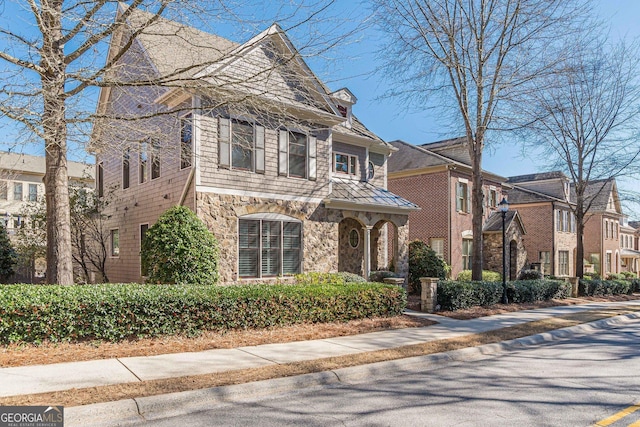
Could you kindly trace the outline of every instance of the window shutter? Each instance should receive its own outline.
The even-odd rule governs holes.
[[[219,133],[218,137],[219,143],[219,166],[225,168],[230,168],[231,161],[230,160],[230,120],[226,118],[219,118]]]
[[[283,253],[282,270],[283,274],[293,274],[300,273],[301,269],[302,249],[302,223],[284,222],[283,225]]]
[[[466,201],[465,212],[469,213],[471,210],[471,191],[469,191],[469,189],[468,185],[465,184],[464,186]]]
[[[264,127],[256,125],[255,130],[255,134],[256,138],[255,140],[256,164],[255,168],[256,173],[265,173],[265,131]]]
[[[288,130],[280,130],[279,133],[279,175],[286,176],[288,175]]]
[[[308,165],[309,169],[308,174],[309,180],[316,180],[317,176],[317,167],[316,163],[317,155],[317,138],[314,136],[309,136],[308,149]]]
[[[456,183],[456,210],[458,211],[462,211],[462,202],[463,198],[462,191],[462,184],[460,183]]]

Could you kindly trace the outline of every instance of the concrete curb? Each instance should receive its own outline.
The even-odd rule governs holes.
[[[392,376],[423,372],[427,369],[454,362],[472,361],[494,356],[502,352],[513,351],[558,340],[575,337],[628,322],[640,318],[640,314],[632,313],[507,341],[429,355],[376,363],[284,378],[280,378],[236,385],[182,392],[74,407],[65,408],[65,426],[122,426],[146,420],[154,420],[177,416],[209,409],[217,405],[235,402],[248,401],[287,392],[315,387],[348,384],[356,384],[367,380],[372,376]]]

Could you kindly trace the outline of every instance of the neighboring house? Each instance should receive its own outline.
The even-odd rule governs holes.
[[[11,239],[15,241],[15,235],[20,227],[31,227],[23,217],[23,211],[26,205],[30,203],[43,202],[45,194],[43,180],[46,169],[45,157],[8,152],[0,152],[0,218],[5,226]],[[69,184],[90,187],[94,186],[94,166],[78,162],[68,161],[68,168]],[[38,259],[32,269],[35,271],[21,272],[22,280],[28,280],[34,277],[43,277],[46,270],[46,264],[44,259]]]
[[[137,88],[134,95],[124,87],[102,90],[97,112],[104,115],[174,111],[138,124],[129,134],[103,123],[97,125],[91,143],[97,154],[98,193],[112,198],[110,223],[111,243],[107,269],[110,280],[123,282],[143,280],[139,254],[145,233],[169,207],[180,204],[191,208],[218,239],[220,250],[219,272],[223,282],[274,278],[307,271],[347,271],[367,277],[370,271],[393,263],[400,275],[407,273],[408,214],[420,208],[386,189],[387,159],[396,149],[368,130],[351,112],[357,100],[347,88],[332,92],[314,75],[277,24],[241,45],[168,20],[160,19],[138,35],[131,48],[119,61],[118,73],[157,77],[179,72],[185,83],[166,87]],[[133,13],[128,22],[133,32],[146,16],[140,11]],[[125,34],[115,34],[113,43],[121,43]],[[395,248],[389,260],[387,244]]]
[[[633,222],[629,222],[627,216],[623,216],[620,225],[620,242],[621,264],[621,271],[633,272],[637,278],[640,268],[640,251],[638,251],[637,240],[637,223]]]
[[[620,224],[623,216],[615,179],[590,181],[585,191],[585,195],[590,207],[585,217],[584,248],[585,259],[594,265],[595,272],[606,278],[609,273],[620,273],[621,266]]]
[[[575,217],[571,211],[572,205],[569,179],[561,172],[549,172],[509,177],[507,183],[514,187],[509,190],[508,199],[511,207],[517,210],[527,228],[526,245],[529,262],[546,275],[563,276],[575,276],[575,257],[577,242]]]
[[[409,238],[422,240],[430,245],[434,251],[450,265],[452,277],[456,277],[459,272],[471,269],[472,237],[471,193],[472,189],[471,169],[468,151],[463,137],[416,146],[402,141],[390,142],[399,151],[389,158],[389,189],[419,205],[422,210],[410,213],[410,223]],[[485,171],[483,192],[485,196],[483,262],[486,268],[502,273],[502,221],[496,205],[502,200],[505,191],[502,184],[505,178]],[[509,277],[514,279],[527,263],[522,237],[525,231],[518,214],[509,212],[506,221],[508,240],[507,262]]]

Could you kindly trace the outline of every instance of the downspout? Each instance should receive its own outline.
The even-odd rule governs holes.
[[[453,264],[452,255],[452,225],[451,206],[452,204],[450,198],[452,190],[451,187],[451,172],[450,166],[447,166],[447,216],[448,238],[448,253],[449,265],[451,269]]]

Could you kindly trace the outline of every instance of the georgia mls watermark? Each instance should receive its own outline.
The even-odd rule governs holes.
[[[64,406],[0,406],[0,427],[63,427],[64,423]]]

